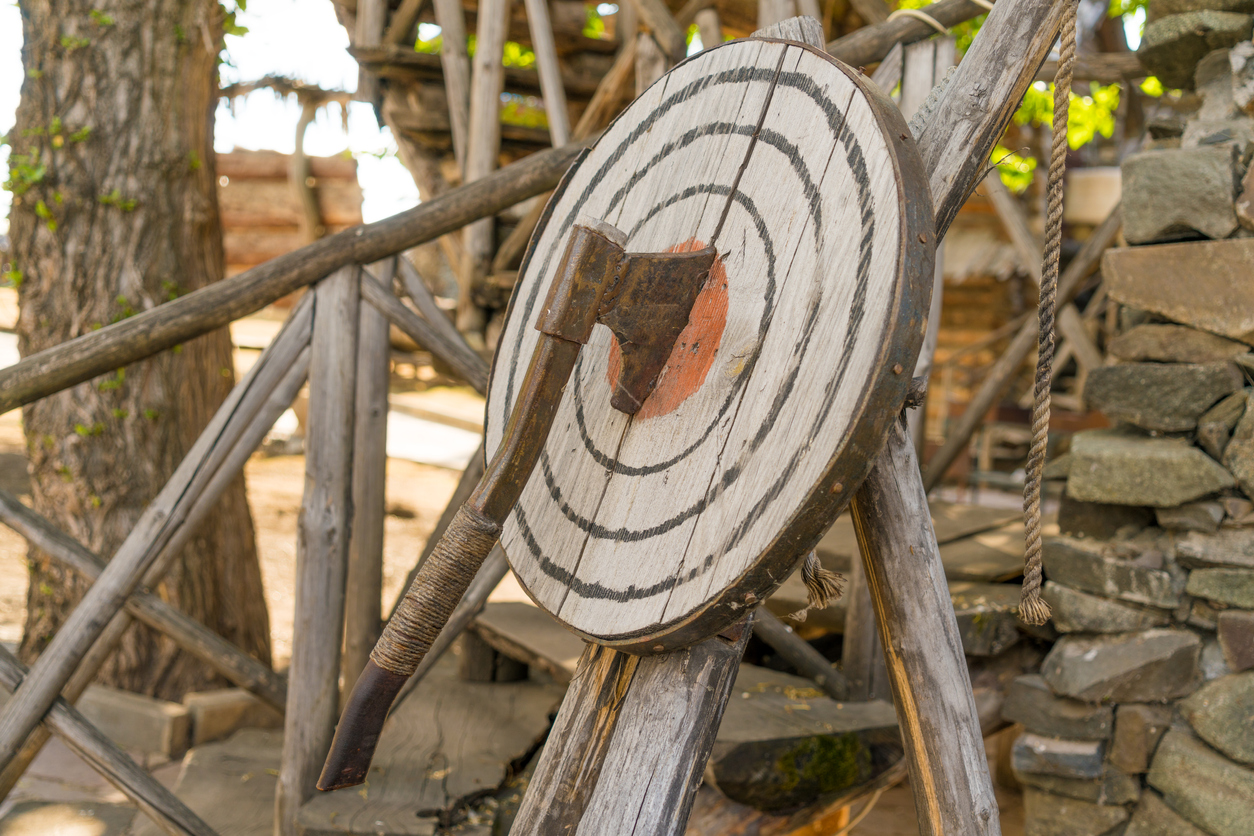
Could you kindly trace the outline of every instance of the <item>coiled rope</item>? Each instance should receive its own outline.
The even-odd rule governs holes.
[[[1040,596],[1042,580],[1041,490],[1048,437],[1053,360],[1055,348],[1055,309],[1061,247],[1064,180],[1066,157],[1069,102],[1076,51],[1076,22],[1077,0],[1064,0],[1059,64],[1055,77],[1053,104],[1051,155],[1048,177],[1048,197],[1045,246],[1038,309],[1038,355],[1035,374],[1031,445],[1027,463],[1024,491],[1024,514],[1026,535],[1025,566],[1019,614],[1027,624],[1043,625],[1051,615],[1050,607]]]

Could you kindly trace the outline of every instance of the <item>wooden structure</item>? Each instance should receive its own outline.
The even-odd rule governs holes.
[[[388,220],[339,233],[214,285],[31,357],[0,373],[0,409],[11,409],[153,354],[244,316],[300,287],[314,285],[274,342],[230,396],[126,542],[95,578],[85,599],[18,686],[0,718],[0,767],[20,766],[22,746],[41,721],[85,744],[91,730],[56,714],[59,696],[90,675],[172,556],[308,377],[311,393],[307,492],[301,515],[295,647],[286,690],[286,726],[275,808],[275,833],[296,833],[299,811],[310,795],[336,720],[344,614],[378,596],[369,562],[379,560],[374,539],[349,533],[372,526],[369,486],[353,474],[369,473],[375,452],[354,441],[379,390],[369,382],[382,361],[368,335],[381,315],[447,362],[481,392],[487,387],[486,366],[442,316],[426,317],[398,300],[388,286],[393,255],[439,238],[554,188],[583,148],[578,140],[477,177],[467,148],[465,184]],[[876,612],[923,834],[991,834],[999,832],[974,703],[912,443],[901,425],[890,419],[883,449],[863,448],[839,490],[851,493],[869,595]],[[749,625],[748,619],[697,645],[642,659],[594,645],[583,656],[580,691],[587,699],[566,699],[558,721],[571,745],[548,753],[535,783],[568,788],[590,768],[600,777],[584,784],[578,805],[560,806],[534,792],[524,822],[577,821],[589,832],[624,820],[614,812],[632,799],[649,807],[636,832],[675,832],[683,826]],[[935,235],[942,235],[985,166],[989,150],[1056,37],[1062,6],[1040,0],[1000,0],[963,61],[920,124],[917,141],[934,209]],[[926,38],[931,25],[899,16],[827,46],[831,54],[857,65],[881,59],[896,42]],[[274,676],[248,676],[241,651],[219,645],[212,651],[176,634],[175,639],[237,683],[260,694]],[[168,833],[205,833],[204,823],[169,804],[155,817]],[[124,777],[118,764],[97,756],[92,763],[154,810],[155,792]],[[642,1],[636,8],[666,58],[666,12]],[[943,0],[932,12],[944,24],[984,11],[970,0]],[[765,33],[822,47],[814,28],[794,23]],[[418,312],[435,309],[421,282],[403,281]],[[471,76],[472,98],[493,95],[499,87]],[[382,41],[378,22],[357,28],[360,42]],[[650,739],[677,750],[662,764]],[[776,48],[815,61],[827,60],[799,47]],[[487,56],[476,76],[502,72]],[[982,107],[968,106],[973,89],[981,90]],[[174,632],[169,615],[153,626]],[[371,619],[350,617],[350,623],[368,626]],[[635,778],[650,769],[651,783]],[[587,739],[583,753],[570,746]]]

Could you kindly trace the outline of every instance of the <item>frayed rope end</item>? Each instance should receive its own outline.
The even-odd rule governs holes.
[[[802,578],[807,590],[807,607],[787,616],[800,623],[805,621],[809,610],[825,608],[842,596],[845,584],[844,576],[826,569],[822,565],[815,552],[811,551],[806,557],[802,567]]]
[[[1052,614],[1050,606],[1042,600],[1037,590],[1025,591],[1020,603],[1019,612],[1020,618],[1029,625],[1038,626],[1044,625],[1050,618]]]

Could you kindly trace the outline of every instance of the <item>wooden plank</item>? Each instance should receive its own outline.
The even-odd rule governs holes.
[[[902,16],[877,25],[866,26],[828,44],[827,51],[835,57],[855,67],[871,65],[882,59],[896,43],[908,44],[934,36],[937,31],[931,25],[914,17]],[[927,7],[927,13],[944,26],[951,27],[986,13],[986,8],[970,0],[941,0]]]
[[[948,579],[956,581],[1002,582],[1011,580],[1023,574],[1024,548],[1023,522],[1019,520],[997,529],[940,546],[940,553],[945,575]]]
[[[443,71],[455,158],[461,171],[465,173],[469,117],[471,75],[462,5],[458,0],[433,0],[435,16],[442,35],[440,60]]]
[[[339,704],[340,652],[344,626],[345,586],[351,525],[353,452],[360,287],[360,268],[345,266],[315,288],[316,308],[313,328],[306,447],[306,482],[298,525],[295,615],[282,764],[275,796],[274,831],[277,836],[296,836],[299,807],[311,796],[335,728]]]
[[[665,3],[660,0],[625,0],[634,6],[642,28],[651,34],[669,63],[672,65],[682,61],[686,53],[686,34],[675,21]]]
[[[49,729],[90,766],[121,791],[148,816],[160,825],[164,832],[178,836],[216,836],[215,832],[183,803],[95,727],[65,700],[57,697],[44,720]],[[26,672],[20,662],[4,648],[0,646],[0,686],[11,693],[17,690]]]
[[[1031,317],[1020,328],[1003,354],[989,371],[961,417],[947,437],[945,443],[929,460],[923,477],[925,488],[929,491],[939,483],[944,474],[966,447],[976,428],[982,423],[984,416],[1004,392],[1011,379],[1037,343],[1037,321]],[[1120,211],[1117,205],[1108,217],[1089,237],[1063,273],[1059,281],[1058,298],[1060,304],[1065,304],[1073,298],[1093,270],[1097,268],[1103,252],[1112,245],[1122,225]]]
[[[526,13],[542,91],[551,140],[554,147],[560,147],[568,142],[570,135],[569,117],[548,8],[547,0],[525,0]]]
[[[907,376],[891,369],[912,362],[923,333],[903,323],[915,316],[922,322],[919,286],[931,287],[931,251],[905,230],[923,219],[889,174],[902,170],[901,183],[922,185],[919,178],[904,175],[905,154],[897,155],[905,131],[895,107],[875,93],[867,80],[800,46],[775,41],[734,41],[691,57],[650,89],[616,121],[553,202],[551,212],[519,282],[488,398],[487,451],[499,444],[524,358],[530,355],[537,333],[530,327],[570,222],[581,213],[603,218],[623,229],[636,229],[628,248],[637,251],[665,250],[689,242],[745,242],[720,256],[724,286],[711,286],[711,306],[727,294],[726,320],[711,314],[720,344],[742,353],[692,361],[696,383],[668,404],[660,388],[631,420],[609,408],[607,376],[611,337],[603,328],[595,331],[565,395],[547,445],[544,478],[532,479],[501,538],[521,582],[536,600],[585,637],[642,648],[680,646],[699,637],[699,621],[689,613],[730,620],[749,598],[761,601],[798,563],[798,549],[816,541],[867,463],[851,440],[863,426],[875,446],[889,414],[860,397],[898,389],[903,397]],[[876,279],[867,276],[857,340],[866,350],[844,353],[849,305],[835,301],[863,282],[857,253],[863,250]],[[875,193],[875,225],[868,239],[839,232],[867,217],[853,211]],[[858,135],[857,170],[867,174],[865,191],[837,149],[843,136]],[[701,189],[714,183],[756,207],[762,226],[723,191],[708,196]],[[762,283],[775,259],[774,296],[768,311]],[[719,114],[717,124],[730,127],[701,132],[702,113]],[[846,355],[851,365],[819,363],[816,358]],[[785,155],[768,143],[799,143]],[[832,402],[848,403],[852,411],[826,409]],[[793,444],[827,453],[802,455]],[[811,499],[831,508],[801,509]],[[800,396],[833,387],[823,398]],[[712,84],[714,76],[746,80]],[[855,383],[865,374],[883,382]],[[651,130],[635,131],[647,119]]]
[[[870,476],[858,491],[852,506],[871,596],[874,603],[899,722],[905,744],[921,834],[999,834],[998,809],[987,768],[980,727],[960,637],[926,505],[913,448],[902,422],[896,422]]]
[[[394,836],[432,835],[439,813],[455,809],[459,802],[496,788],[506,779],[511,762],[527,754],[546,733],[550,713],[562,697],[562,686],[529,681],[478,683],[462,681],[457,675],[457,661],[450,656],[434,667],[410,699],[398,705],[390,717],[381,738],[366,785],[318,794],[301,809],[300,824],[303,836],[326,836],[343,833]]]
[[[393,294],[367,272],[362,278],[361,294],[365,301],[408,336],[448,364],[479,393],[486,391],[488,368],[482,358],[468,346],[462,337],[454,338],[446,333],[448,329],[433,326],[429,320],[418,316],[403,305]]]
[[[6,767],[109,623],[141,581],[151,586],[160,580],[175,555],[236,473],[222,473],[238,460],[236,449],[252,428],[253,421],[285,376],[307,340],[311,304],[298,305],[287,325],[240,384],[233,389],[155,499],[147,507],[134,528],[42,654],[0,716],[0,767]]]
[[[158,596],[146,591],[138,591],[126,601],[126,611],[138,620],[171,638],[181,648],[200,658],[233,683],[248,690],[281,712],[287,699],[285,678],[202,625],[182,613]],[[0,520],[61,565],[71,569],[88,582],[95,581],[104,570],[105,561],[8,493],[0,491]]]
[[[800,673],[814,682],[825,693],[834,699],[842,700],[850,698],[850,684],[846,677],[808,643],[802,639],[786,624],[765,607],[760,606],[755,616],[754,631],[757,636],[773,648],[780,657]]]
[[[371,652],[381,633],[384,533],[386,497],[388,398],[391,350],[387,320],[371,305],[359,305],[359,311],[352,476],[352,525],[346,581],[344,652],[341,661],[341,680],[345,689],[350,689],[364,668]],[[390,286],[395,266],[395,258],[378,266],[383,281]]]
[[[891,95],[902,79],[904,67],[904,49],[902,43],[895,43],[880,62],[872,76],[872,80],[881,90],[886,95]]]
[[[573,634],[563,628],[546,612],[528,603],[520,602],[491,602],[486,605],[468,628],[499,652],[547,673],[559,684],[569,684],[575,674],[579,659],[583,652],[585,643]]]
[[[0,371],[0,414],[182,343],[248,315],[347,264],[373,262],[427,242],[554,187],[584,146],[577,141],[563,148],[536,153],[477,182],[470,183],[385,220],[346,230],[228,279],[220,281],[159,306],[28,357]]]
[[[570,832],[624,836],[628,834],[683,834],[700,775],[703,771],[736,676],[751,626],[745,623],[734,640],[717,637],[687,649],[641,659],[597,645],[588,645],[579,663],[579,670],[562,704],[511,831],[516,836]]]

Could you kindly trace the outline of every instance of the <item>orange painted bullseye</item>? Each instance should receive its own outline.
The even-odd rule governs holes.
[[[726,268],[717,256],[708,277],[696,300],[687,326],[680,334],[654,389],[634,417],[638,421],[670,413],[701,387],[715,359],[726,323],[728,304]],[[621,353],[616,338],[612,338],[606,378],[612,390],[621,365]],[[703,249],[706,245],[695,238],[669,248],[667,252],[688,252]]]

